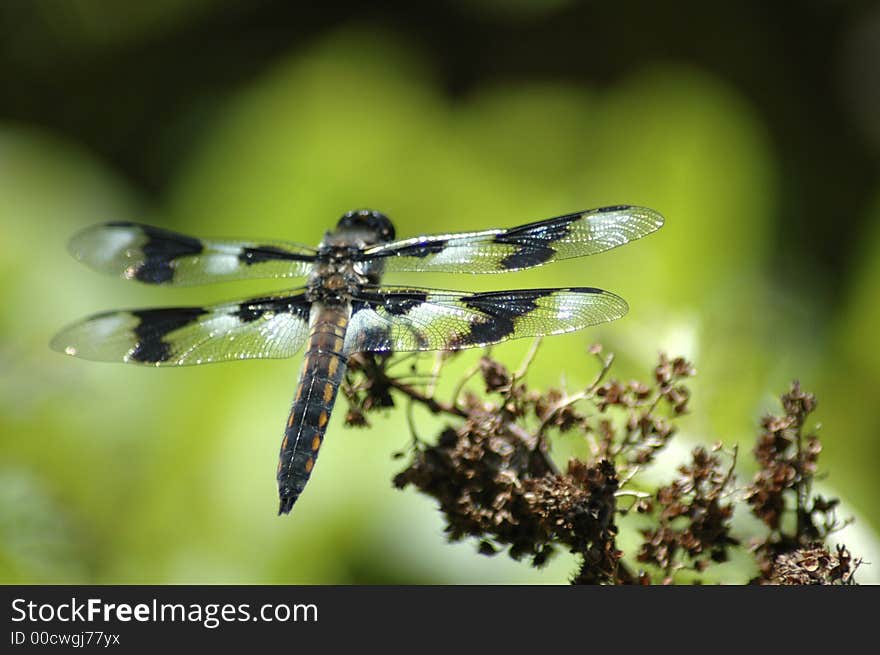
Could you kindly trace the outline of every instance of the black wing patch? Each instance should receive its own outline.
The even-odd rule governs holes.
[[[614,248],[649,234],[662,226],[664,219],[658,212],[647,208],[631,206],[614,206],[584,211],[507,229],[494,229],[479,232],[422,236],[368,248],[359,256],[363,261],[382,262],[384,271],[486,273],[496,273],[533,267],[557,260],[590,255]]]
[[[97,271],[153,285],[188,286],[228,280],[295,277],[307,275],[315,258],[316,250],[298,244],[279,242],[253,242],[222,240],[204,240],[155,227],[131,222],[117,222],[92,226],[76,234],[70,241],[69,249],[75,258]]]
[[[208,307],[183,307],[104,312],[90,317],[65,328],[51,342],[51,348],[66,354],[92,360],[121,362],[157,366],[179,366],[258,358],[284,358],[294,356],[308,336],[310,304],[302,294],[255,298]]]
[[[577,288],[516,290],[463,294],[459,292],[412,288],[387,287],[374,292],[359,292],[353,303],[353,312],[345,342],[345,352],[367,351],[372,352],[437,350],[452,350],[484,346],[515,338],[541,336],[568,332],[622,317],[628,309],[623,299],[607,291],[586,287]]]

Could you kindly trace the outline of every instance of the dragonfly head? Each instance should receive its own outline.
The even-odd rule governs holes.
[[[389,218],[380,212],[367,209],[348,211],[340,219],[337,225],[337,232],[359,233],[369,244],[376,244],[390,241],[395,238],[395,229]]]

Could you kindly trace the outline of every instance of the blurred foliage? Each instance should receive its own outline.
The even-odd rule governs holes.
[[[571,353],[599,340],[618,353],[618,373],[642,371],[660,349],[684,354],[697,364],[693,404],[701,410],[680,423],[684,434],[708,434],[749,445],[760,417],[773,406],[773,392],[798,377],[821,399],[817,415],[834,435],[823,455],[828,488],[858,520],[841,538],[868,562],[880,560],[876,465],[880,458],[880,419],[868,397],[880,382],[880,359],[873,345],[880,328],[880,236],[877,207],[859,222],[849,216],[819,216],[801,226],[807,233],[835,220],[869,226],[840,258],[858,263],[830,297],[778,265],[794,261],[799,272],[813,265],[797,236],[780,230],[780,220],[800,190],[780,182],[779,136],[745,92],[707,67],[658,55],[641,60],[609,83],[577,83],[551,75],[509,76],[474,85],[468,94],[450,94],[428,50],[400,30],[352,19],[330,30],[316,31],[265,60],[259,71],[223,88],[203,90],[136,159],[154,162],[175,154],[160,194],[147,194],[102,146],[128,134],[114,123],[114,106],[86,111],[89,144],[66,132],[65,104],[42,110],[61,117],[56,121],[0,119],[0,346],[0,582],[424,583],[565,581],[574,561],[560,556],[545,572],[478,555],[474,544],[442,545],[442,521],[430,501],[390,487],[399,466],[390,456],[409,439],[404,409],[394,410],[367,431],[344,430],[338,409],[314,476],[291,517],[275,517],[275,459],[299,361],[257,362],[157,371],[68,360],[48,350],[46,343],[60,325],[91,312],[117,307],[216,302],[274,288],[254,283],[169,291],[137,287],[94,275],[65,255],[64,242],[76,229],[96,221],[137,219],[203,235],[278,238],[314,244],[346,209],[369,206],[390,214],[400,235],[511,225],[604,204],[633,203],[656,208],[668,218],[660,233],[612,253],[503,277],[420,276],[418,284],[467,289],[567,285],[596,285],[622,294],[632,306],[629,317],[599,330],[547,339],[530,373],[535,384],[585,385],[595,372],[572,361]],[[35,3],[69,44],[106,58],[130,42],[212,15],[212,2],[167,1],[124,16],[111,3],[79,1],[66,7],[82,19],[62,21],[53,2]],[[38,61],[41,42],[24,29],[16,41],[5,41],[6,62]],[[516,363],[529,344],[512,343],[494,349],[496,357]],[[159,133],[166,119],[142,110],[141,123]],[[7,34],[7,20],[36,13],[10,5],[0,13]],[[497,2],[486,2],[482,20],[505,20]],[[437,420],[417,413],[429,435]],[[550,2],[547,15],[576,3]],[[859,580],[880,579],[866,564]],[[139,102],[128,96],[120,111]]]

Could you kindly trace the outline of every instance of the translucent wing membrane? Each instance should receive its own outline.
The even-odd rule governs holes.
[[[69,249],[75,258],[97,271],[149,284],[175,286],[187,286],[228,280],[296,277],[308,274],[316,250],[298,244],[279,242],[259,242],[204,240],[155,227],[135,223],[121,222],[103,224],[89,227],[75,235],[70,242]]]
[[[308,336],[310,305],[301,294],[293,295],[257,298],[207,307],[184,307],[107,312],[95,315],[65,328],[51,342],[52,348],[66,354],[93,360],[121,362],[157,366],[180,366],[257,358],[284,358],[294,356]]]
[[[532,289],[463,294],[459,292],[424,289],[386,287],[373,292],[360,292],[353,303],[353,312],[345,342],[346,352],[368,351],[377,352],[435,350],[452,350],[483,346],[515,338],[558,334],[617,319],[626,314],[628,307],[623,299],[609,292],[594,288]]]
[[[422,236],[373,247],[363,252],[362,259],[381,261],[385,271],[421,271],[475,273],[496,273],[533,267],[557,260],[596,254],[622,245],[651,233],[660,228],[664,221],[662,215],[652,209],[630,206],[620,206],[596,209],[562,216],[508,229],[496,229],[477,232]]]

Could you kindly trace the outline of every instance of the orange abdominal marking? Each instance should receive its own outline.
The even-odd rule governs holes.
[[[328,377],[334,377],[338,369],[338,360],[336,357],[332,357],[328,365]]]
[[[326,405],[332,401],[334,389],[332,384],[327,383],[324,388],[323,399]]]
[[[304,467],[306,472],[307,473],[311,473],[312,470],[314,465],[314,459],[310,457],[305,463]]]
[[[320,415],[319,414],[318,424],[320,428],[321,428],[325,427],[328,422],[329,417],[326,411],[322,411]]]
[[[313,451],[317,451],[320,447],[321,443],[321,439],[320,436],[316,436],[313,438],[312,445],[312,449]]]
[[[286,434],[285,435],[283,439],[281,447],[283,451],[286,448],[288,444],[288,438]]]

